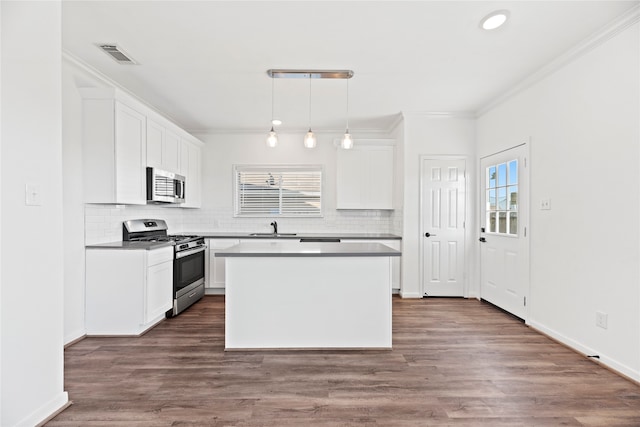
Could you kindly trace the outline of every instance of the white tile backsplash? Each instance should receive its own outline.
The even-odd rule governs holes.
[[[122,240],[122,222],[131,219],[162,219],[166,221],[171,234],[186,232],[192,233],[205,232],[268,232],[272,230],[270,223],[275,219],[281,232],[304,232],[315,233],[332,232],[355,233],[389,233],[401,235],[402,229],[402,211],[354,211],[346,210],[327,212],[322,218],[234,218],[232,208],[203,209],[188,209],[150,205],[143,206],[125,205],[108,205],[86,204],[85,209],[85,244],[98,244]]]

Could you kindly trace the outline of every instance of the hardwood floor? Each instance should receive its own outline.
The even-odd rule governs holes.
[[[181,315],[165,321],[140,338],[87,338],[65,350],[65,388],[74,404],[45,425],[50,426],[352,426],[640,426],[640,387],[526,327],[523,323],[482,301],[458,299],[393,299],[393,351],[296,351],[224,352],[224,298],[209,295]]]

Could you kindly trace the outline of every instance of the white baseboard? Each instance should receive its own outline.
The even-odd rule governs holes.
[[[403,298],[422,298],[422,296],[420,293],[416,292],[403,292],[401,289],[399,293],[402,299]]]
[[[68,392],[61,392],[61,393],[17,423],[15,427],[31,427],[41,425],[51,417],[67,406],[69,405]]]
[[[65,334],[64,339],[64,345],[67,346],[77,341],[86,336],[86,331],[84,328],[79,330],[74,331],[71,333]]]
[[[593,358],[594,361],[605,366],[619,374],[636,382],[640,382],[640,371],[637,371],[626,365],[621,363],[601,352],[593,349],[578,342],[534,320],[531,320],[528,324],[530,327],[543,334],[553,339],[586,356],[598,355],[600,358]]]

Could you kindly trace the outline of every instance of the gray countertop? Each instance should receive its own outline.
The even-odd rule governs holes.
[[[248,232],[206,232],[190,231],[179,233],[185,235],[196,235],[208,238],[233,239],[249,239],[258,241],[272,239],[297,242],[301,239],[320,239],[361,240],[401,240],[401,237],[393,234],[385,233],[305,233],[307,232],[291,234],[285,233],[276,235],[267,233],[258,235]],[[136,250],[151,250],[173,245],[173,242],[136,242],[121,241],[115,242],[101,243],[86,245],[86,249],[113,249]]]
[[[278,242],[257,242],[246,242],[235,245],[227,249],[223,249],[216,253],[216,257],[343,257],[400,256],[401,252],[379,243],[304,243],[288,241]]]
[[[353,240],[401,240],[401,236],[388,233],[343,233],[339,232],[327,233],[311,233],[305,232],[289,234],[285,231],[278,235],[275,235],[266,233],[256,236],[249,232],[207,232],[191,231],[180,234],[190,234],[202,236],[206,238],[251,239],[269,239],[298,240],[302,238],[307,239],[330,239]]]
[[[174,246],[172,242],[137,242],[122,241],[118,242],[114,242],[86,245],[85,248],[90,249],[110,249],[133,250],[152,250],[170,246]]]

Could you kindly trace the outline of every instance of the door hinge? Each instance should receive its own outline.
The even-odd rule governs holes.
[[[524,298],[524,306],[526,306],[526,295]]]
[[[524,227],[524,237],[527,237],[527,229],[528,228]]]

